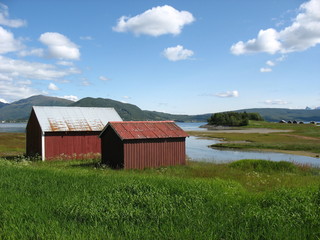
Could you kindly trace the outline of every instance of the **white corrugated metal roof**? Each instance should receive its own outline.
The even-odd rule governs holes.
[[[33,109],[36,115],[39,122],[41,128],[43,132],[68,131],[101,131],[109,121],[122,121],[121,117],[117,113],[114,108],[83,107],[64,107],[34,106]]]

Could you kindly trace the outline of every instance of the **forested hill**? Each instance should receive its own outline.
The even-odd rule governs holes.
[[[98,98],[93,98],[87,97],[75,102],[61,98],[38,95],[39,96],[34,96],[14,102],[10,104],[0,104],[0,121],[26,121],[29,117],[33,105],[34,106],[68,106],[72,107],[76,106],[81,107],[113,107],[119,114],[123,120],[165,120],[188,121],[203,121],[205,122],[207,118],[200,117],[196,116],[186,115],[176,115],[152,111],[148,111],[142,110],[135,105],[121,102],[110,99]]]
[[[0,121],[8,120],[23,121],[27,120],[29,117],[32,107],[33,106],[68,106],[73,102],[69,100],[64,99],[55,97],[51,97],[39,95],[37,96],[33,96],[29,98],[19,100],[10,104],[8,104],[0,105]]]
[[[31,111],[32,106],[68,106],[91,107],[113,107],[124,120],[170,120],[190,122],[194,121],[201,122],[206,122],[208,118],[212,115],[212,113],[197,115],[177,115],[160,112],[143,110],[137,106],[132,104],[124,103],[110,99],[86,97],[76,102],[60,98],[37,95],[8,104],[0,103],[0,121],[16,121],[27,120]],[[316,121],[320,122],[320,110],[307,110],[271,108],[256,108],[252,109],[247,109],[237,110],[237,112],[257,112],[267,121],[293,120],[309,122],[310,121]]]
[[[69,106],[90,107],[112,107],[116,110],[123,120],[159,120],[157,121],[164,120],[189,121],[193,121],[195,116],[183,115],[176,115],[158,112],[152,111],[141,110],[140,108],[135,105],[121,102],[109,99],[99,98],[94,98],[88,97],[75,102]],[[201,119],[201,121],[206,121],[206,119]]]

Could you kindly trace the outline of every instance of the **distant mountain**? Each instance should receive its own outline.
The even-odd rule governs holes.
[[[2,108],[4,106],[9,105],[6,103],[4,103],[0,101],[0,108]]]
[[[167,120],[188,121],[192,121],[194,116],[184,115],[175,115],[164,113],[159,112],[142,110],[137,106],[132,104],[124,103],[110,99],[98,98],[94,98],[88,97],[82,99],[77,102],[71,104],[70,106],[89,107],[112,107],[116,110],[123,120],[152,120]]]
[[[164,120],[172,120],[184,122],[206,122],[207,120],[212,114],[192,115],[177,115],[153,111],[142,110],[137,106],[132,104],[124,103],[110,99],[86,97],[76,102],[60,98],[38,95],[8,104],[0,103],[0,121],[15,120],[13,121],[27,120],[31,111],[32,106],[64,106],[95,107],[113,107],[119,114],[123,120],[155,120],[159,121]],[[267,121],[272,121],[276,122],[282,120],[293,120],[309,122],[310,121],[315,121],[320,122],[320,110],[293,109],[277,108],[254,108],[252,109],[247,109],[237,110],[237,112],[257,112]]]
[[[33,106],[67,106],[74,102],[72,102],[72,101],[60,98],[55,97],[51,97],[39,95],[37,96],[33,96],[29,98],[24,99],[8,104],[5,105],[0,108],[0,121],[7,120],[13,120],[17,121],[22,120],[27,120],[29,117],[32,107]]]

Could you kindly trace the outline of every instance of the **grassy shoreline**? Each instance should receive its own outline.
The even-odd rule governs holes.
[[[238,130],[255,129],[255,128],[285,130],[287,132],[275,132],[261,133],[241,132],[227,131],[223,132],[215,131],[210,131],[206,132],[196,131],[189,132],[190,135],[201,137],[218,139],[224,142],[212,145],[212,147],[219,148],[250,150],[269,151],[281,152],[316,157],[320,157],[320,127],[310,124],[304,124],[298,125],[251,121],[249,126],[238,128]]]

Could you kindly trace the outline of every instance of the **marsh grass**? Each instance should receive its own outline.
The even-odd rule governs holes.
[[[305,168],[289,164],[276,163],[277,167],[265,162],[246,161],[230,164],[189,163],[185,166],[167,167],[142,170],[113,170],[99,164],[98,160],[78,161],[31,162],[26,160],[0,160],[0,239],[320,239],[320,192],[319,169]],[[277,186],[262,183],[277,181]],[[269,171],[261,170],[262,166],[268,167]],[[294,178],[299,184],[291,185]]]
[[[25,154],[25,133],[0,133],[0,157],[4,157],[22,155],[24,152]]]
[[[256,121],[250,121],[250,125],[240,129],[255,128],[265,128],[283,130],[291,130],[291,132],[257,133],[243,133],[223,132],[225,133],[210,131],[212,132],[190,132],[190,134],[201,137],[224,139],[225,142],[212,145],[212,147],[219,148],[249,149],[252,150],[279,150],[286,151],[307,152],[311,154],[319,155],[320,151],[320,127],[313,124],[284,124]]]

